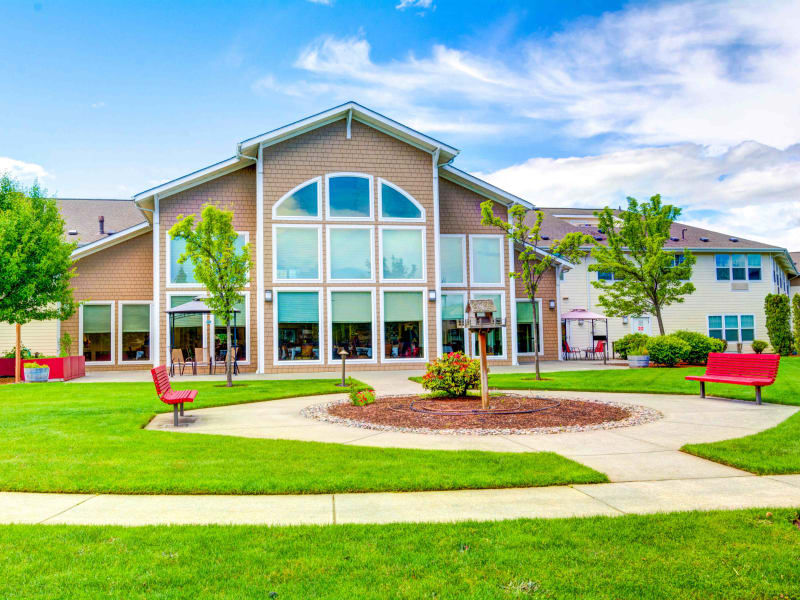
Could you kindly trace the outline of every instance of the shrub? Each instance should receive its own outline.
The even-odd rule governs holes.
[[[468,389],[479,387],[480,379],[480,361],[476,359],[471,359],[462,352],[450,352],[427,364],[426,373],[422,379],[422,384],[425,389],[434,392],[443,392],[449,396],[459,397],[466,396]]]
[[[766,326],[770,343],[777,353],[783,356],[786,356],[792,353],[793,345],[792,335],[790,325],[790,318],[789,297],[783,294],[768,294],[765,299]]]
[[[375,402],[375,390],[365,390],[357,391],[352,387],[349,394],[351,403],[356,406],[364,406]]]
[[[29,348],[22,346],[20,350],[21,350],[21,359],[33,358],[33,354]],[[12,346],[12,348],[2,356],[5,358],[15,358],[16,354],[16,350]]]
[[[637,348],[643,346],[647,343],[648,337],[646,334],[638,333],[632,333],[625,336],[618,340],[614,344],[614,350],[625,360],[630,353],[629,349]]]
[[[752,349],[756,354],[760,354],[767,348],[768,344],[767,342],[760,340],[754,340],[751,345]]]
[[[686,361],[691,351],[690,345],[680,338],[673,335],[651,337],[647,343],[647,348],[649,352],[651,362],[669,367],[673,367],[681,362]]]
[[[60,356],[66,357],[71,355],[72,344],[72,340],[71,335],[66,331],[61,337],[59,343],[60,352]]]
[[[706,365],[709,352],[723,352],[723,345],[722,340],[710,337],[700,333],[686,330],[680,330],[673,333],[672,335],[679,338],[689,344],[690,350],[686,362],[693,365]]]

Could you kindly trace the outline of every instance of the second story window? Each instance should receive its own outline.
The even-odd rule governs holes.
[[[328,212],[328,219],[353,220],[365,220],[372,219],[372,177],[358,174],[342,173],[327,176]]]
[[[620,275],[616,275],[610,271],[597,271],[597,279],[605,281],[619,281],[624,278]]]
[[[716,277],[717,281],[760,281],[762,278],[761,255],[757,254],[717,254],[715,257]]]

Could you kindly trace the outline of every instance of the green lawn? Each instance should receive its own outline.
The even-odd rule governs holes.
[[[524,520],[480,523],[302,527],[181,526],[124,528],[27,525],[0,526],[0,598],[56,598],[243,599],[382,598],[491,599],[515,598],[658,599],[800,599],[798,572],[800,529],[791,522],[798,512],[779,508],[770,516],[762,510],[549,520]]]
[[[283,440],[256,439],[142,430],[155,413],[172,410],[157,400],[152,383],[78,384],[49,383],[44,385],[0,385],[0,491],[193,494],[303,494],[372,491],[397,491],[537,486],[607,481],[604,475],[553,453],[497,453],[473,451],[435,451],[375,448]],[[175,387],[200,389],[193,408],[269,400],[302,395],[342,393],[335,380],[245,381],[230,389],[213,382],[176,383]]]

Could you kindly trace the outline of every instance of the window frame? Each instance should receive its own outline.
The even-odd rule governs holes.
[[[199,282],[191,283],[175,283],[171,281],[171,237],[168,231],[165,234],[165,271],[166,289],[171,289],[204,290],[205,286]],[[250,239],[249,235],[250,231],[236,231],[237,235],[244,237],[245,244],[249,244]],[[248,273],[247,284],[243,287],[250,288],[250,273]]]
[[[251,365],[251,349],[250,338],[251,334],[250,323],[250,291],[241,291],[240,294],[244,297],[245,311],[245,352],[246,360],[238,360],[238,365]],[[216,318],[213,313],[209,313],[208,319],[212,320],[210,324],[204,322],[204,346],[208,347],[206,340],[209,326],[212,332],[216,327]],[[207,293],[204,297],[208,297]],[[238,327],[238,319],[237,324]]]
[[[272,254],[271,258],[272,266],[272,283],[287,283],[291,284],[306,283],[323,283],[323,249],[322,228],[322,224],[298,224],[278,223],[272,225]],[[317,233],[317,268],[318,274],[317,278],[279,278],[277,265],[278,249],[277,230],[282,228],[289,229],[316,229]]]
[[[157,359],[153,354],[153,327],[154,321],[153,304],[152,300],[123,300],[117,301],[118,307],[118,321],[119,325],[117,335],[117,345],[118,349],[117,364],[126,365],[157,364]],[[123,305],[148,305],[150,317],[149,322],[150,350],[150,359],[141,361],[127,361],[123,360],[123,345],[122,341],[123,329]]]
[[[374,177],[370,174],[359,172],[334,172],[325,174],[325,218],[329,221],[355,222],[364,221],[375,221],[375,211],[374,206],[375,202],[374,185]],[[346,216],[348,217],[332,216],[331,212],[330,185],[330,179],[338,177],[355,177],[368,179],[369,184],[368,188],[369,202],[369,215],[364,217]]]
[[[466,307],[468,300],[469,292],[463,289],[459,290],[443,290],[440,297],[442,298],[439,303],[443,306],[443,296],[448,295],[460,295],[462,298],[462,306]],[[465,356],[471,356],[471,348],[469,347],[472,342],[470,334],[467,327],[461,328],[464,333],[465,347]],[[439,346],[438,350],[440,355],[444,354],[444,329],[442,328],[442,334],[439,340]],[[441,312],[437,311],[441,321],[446,320],[441,317]]]
[[[445,283],[440,281],[440,287],[445,288],[466,287],[468,274],[467,271],[467,262],[468,264],[466,234],[440,234],[440,240],[443,238],[460,238],[461,242],[462,264],[462,283]],[[442,271],[441,264],[442,255],[441,248],[442,246],[440,242],[439,249],[440,256],[438,257],[440,270],[440,275]]]
[[[422,225],[409,226],[401,225],[380,225],[378,228],[379,235],[378,254],[375,261],[380,260],[379,273],[379,281],[382,283],[395,283],[404,284],[427,283],[427,259],[426,236],[426,226]],[[383,239],[385,230],[417,230],[421,231],[421,277],[413,279],[394,279],[385,277],[383,271]]]
[[[426,210],[413,196],[395,184],[383,178],[378,177],[377,182],[377,194],[378,220],[382,222],[416,222],[418,223],[426,221]],[[421,216],[412,218],[390,217],[383,215],[383,207],[382,188],[384,184],[392,188],[410,201],[420,210]]]
[[[381,352],[381,362],[389,364],[404,363],[402,364],[426,363],[430,361],[430,344],[428,326],[428,309],[427,288],[416,286],[409,287],[400,287],[380,288],[381,295],[380,342],[378,347],[382,349],[386,345],[385,336],[385,294],[395,292],[420,292],[422,303],[422,325],[425,336],[425,343],[423,347],[423,357],[415,358],[386,358]]]
[[[325,334],[324,311],[324,288],[320,287],[281,287],[273,290],[274,299],[273,302],[273,349],[272,364],[275,366],[294,366],[321,365],[325,364],[325,358],[327,350],[324,344],[326,338]],[[300,361],[284,360],[279,360],[279,352],[278,343],[279,339],[278,330],[279,321],[278,306],[278,295],[282,292],[316,292],[318,295],[318,307],[319,321],[318,325],[319,333],[319,354],[320,358],[317,360],[304,360]]]
[[[724,253],[714,253],[714,259],[715,281],[732,283],[737,282],[759,282],[764,281],[764,263],[762,254],[758,252],[746,252]],[[744,267],[733,267],[733,257],[737,255],[744,256]],[[761,263],[759,267],[750,267],[749,262],[749,258],[752,254],[759,257]],[[744,269],[745,279],[734,279],[733,274],[734,268],[739,269]],[[717,256],[727,256],[728,267],[722,267],[717,265]],[[758,268],[760,275],[758,279],[750,278],[750,268]],[[727,268],[728,274],[728,279],[719,279],[719,270]]]
[[[727,343],[743,343],[741,344],[751,343],[758,339],[755,314],[745,313],[738,314],[732,313],[720,313],[718,314],[707,314],[706,318],[707,328],[707,334],[710,338],[710,333],[711,329],[709,321],[710,317],[720,317],[722,320],[722,325],[721,329],[722,333],[722,338],[714,338],[725,341],[725,331],[732,328],[725,327],[725,317],[737,317],[737,341]],[[742,340],[742,317],[744,316],[753,317],[753,340]],[[744,329],[750,329],[749,327]]]
[[[495,356],[486,355],[487,360],[507,360],[509,351],[509,336],[507,335],[508,327],[508,322],[506,314],[506,291],[497,289],[481,289],[479,290],[469,290],[467,298],[467,302],[474,299],[473,296],[478,295],[499,294],[501,297],[501,318],[506,319],[506,325],[501,329],[503,337],[503,354]],[[477,334],[471,332],[470,337],[470,356],[474,358],[480,358],[479,353],[475,352],[475,346],[477,339]]]
[[[361,288],[351,287],[343,287],[335,286],[326,288],[327,313],[327,325],[328,343],[332,343],[333,339],[332,330],[333,323],[332,318],[332,293],[337,292],[369,292],[371,295],[371,303],[372,307],[371,322],[372,352],[372,358],[366,359],[357,359],[356,364],[377,364],[378,340],[376,326],[376,287],[370,287]],[[327,353],[329,349],[326,345],[325,352]],[[337,364],[333,362],[329,364]]]
[[[507,282],[503,280],[505,271],[505,254],[506,250],[503,243],[504,236],[496,234],[469,234],[469,287],[474,288],[486,288],[488,289],[507,286]],[[474,257],[474,245],[473,240],[482,238],[489,238],[496,239],[499,245],[500,271],[500,280],[496,282],[486,283],[475,282],[474,269],[475,262]]]
[[[272,209],[272,219],[283,221],[320,221],[323,219],[322,206],[322,186],[323,188],[322,176],[317,176],[299,184],[286,193],[273,204]],[[301,189],[313,183],[317,183],[317,216],[313,217],[305,216],[280,216],[276,214],[277,208],[288,198]]]
[[[539,348],[538,355],[542,356],[544,353],[543,321],[542,314],[542,298],[536,298],[536,307],[534,315],[539,315],[539,318],[536,329],[538,329],[539,339],[541,343]],[[519,323],[517,319],[517,310],[516,305],[519,303],[531,303],[530,298],[513,298],[514,306],[514,323],[515,331]],[[537,353],[531,352],[519,352],[517,349],[517,355],[525,357],[530,356],[536,356]]]
[[[115,336],[116,335],[115,324],[115,301],[111,300],[98,300],[94,301],[82,301],[79,312],[78,347],[78,354],[83,357],[83,326],[84,322],[83,307],[87,305],[105,305],[110,306],[110,354],[111,360],[107,361],[85,361],[85,366],[105,366],[117,364],[117,348]]]
[[[375,283],[376,278],[375,239],[375,227],[372,225],[352,225],[337,224],[326,226],[325,245],[326,243],[325,262],[325,272],[327,281],[335,284],[346,283]],[[371,274],[369,279],[341,279],[332,277],[331,270],[332,257],[331,230],[338,230],[341,229],[370,230],[370,248]]]

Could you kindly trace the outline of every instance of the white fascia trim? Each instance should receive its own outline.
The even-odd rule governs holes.
[[[114,365],[116,357],[115,316],[114,301],[99,300],[97,301],[82,301],[79,310],[79,323],[78,342],[79,346],[78,351],[80,356],[84,355],[83,337],[83,307],[87,305],[106,305],[110,306],[110,352],[111,360],[107,361],[86,361],[85,366],[103,366]]]
[[[273,290],[273,357],[272,362],[273,366],[285,366],[300,367],[312,365],[318,366],[325,364],[327,354],[325,344],[325,329],[323,321],[324,297],[324,291],[322,287],[280,287]],[[319,319],[318,324],[319,338],[318,342],[319,352],[319,360],[279,360],[279,332],[278,295],[284,292],[295,292],[318,293],[318,311]]]
[[[505,205],[519,204],[530,210],[535,208],[532,204],[525,200],[501,189],[466,172],[456,168],[449,164],[446,164],[441,167],[441,175],[446,179],[470,190],[489,199],[497,201]]]
[[[462,270],[462,281],[454,283],[441,283],[441,288],[463,288],[467,286],[467,263],[466,234],[440,234],[438,238],[460,238],[461,242]],[[441,243],[438,244],[437,251],[437,259],[441,262]],[[441,280],[441,272],[439,269],[439,280]]]
[[[77,248],[71,254],[71,259],[77,260],[136,237],[152,230],[152,226],[149,222],[145,221],[104,238]]]
[[[376,262],[379,273],[379,282],[384,283],[415,284],[427,283],[427,259],[426,236],[426,226],[421,226],[382,225],[378,226],[379,232],[379,245],[378,254]],[[393,279],[384,277],[383,272],[383,261],[384,257],[383,244],[383,234],[385,230],[417,230],[421,232],[421,263],[421,277],[413,279]]]
[[[555,262],[568,269],[574,268],[575,264],[554,254],[547,250],[540,247],[533,248],[536,253],[545,256],[549,256],[553,258]],[[530,247],[534,247],[530,244],[526,245]]]
[[[375,283],[376,279],[375,244],[375,228],[371,225],[353,225],[335,224],[326,226],[326,246],[327,250],[326,271],[327,281],[332,284],[336,285],[349,283],[360,284],[366,284]],[[369,254],[371,270],[369,279],[341,279],[333,278],[331,272],[334,251],[331,242],[331,230],[346,230],[348,229],[353,230],[369,230]]]
[[[160,195],[161,199],[235,171],[253,164],[247,160],[234,156],[227,159],[167,182],[134,195],[133,200],[137,203],[156,194]]]
[[[361,172],[333,172],[325,174],[325,216],[328,221],[348,221],[346,222],[374,221],[375,209],[374,180],[373,175]],[[368,216],[364,217],[348,216],[343,217],[331,216],[330,195],[330,178],[347,177],[368,179],[369,207],[370,211]]]
[[[431,341],[427,339],[429,330],[427,289],[422,287],[394,287],[390,288],[381,288],[381,295],[380,343],[378,348],[385,348],[387,342],[385,335],[385,294],[395,292],[419,292],[421,297],[423,316],[422,326],[425,330],[426,342],[423,348],[423,356],[416,358],[388,358],[382,355],[381,360],[382,364],[415,363],[427,363],[430,359],[429,355],[431,348],[436,348],[436,340]]]
[[[469,234],[469,250],[470,254],[469,259],[469,286],[475,288],[495,288],[506,285],[502,279],[505,272],[506,274],[505,265],[506,260],[502,242],[504,237],[502,234]],[[499,269],[501,280],[497,282],[485,283],[476,283],[474,275],[474,266],[476,262],[474,259],[474,247],[473,240],[478,238],[489,239],[495,239],[499,247],[500,269]]]
[[[158,319],[154,319],[153,304],[152,300],[121,300],[117,302],[118,306],[118,321],[119,325],[117,335],[117,364],[126,365],[157,364],[157,359],[153,351],[153,323]],[[145,305],[149,306],[150,327],[148,332],[150,337],[150,360],[133,360],[129,361],[123,360],[123,354],[124,350],[122,341],[123,329],[123,305]]]
[[[310,283],[323,283],[323,250],[322,225],[318,224],[281,224],[272,224],[272,283],[287,283],[291,284]],[[292,279],[280,278],[277,276],[278,266],[278,249],[277,230],[282,228],[289,229],[315,229],[317,232],[317,241],[318,245],[317,260],[318,277],[313,279]]]
[[[273,205],[272,212],[272,220],[299,221],[322,221],[322,206],[321,202],[322,192],[322,177],[318,176],[300,183],[285,194]],[[290,197],[296,192],[313,183],[317,183],[317,216],[280,216],[275,213],[277,209],[286,199]],[[263,156],[263,149],[259,148],[259,156]],[[262,190],[262,198],[263,196],[263,188]]]
[[[426,212],[424,207],[410,194],[398,186],[383,178],[379,177],[377,183],[377,198],[379,221],[386,222],[411,223],[422,223],[426,221]],[[398,192],[411,202],[414,206],[420,210],[421,217],[408,218],[386,217],[383,214],[383,209],[382,188],[384,184]],[[438,192],[434,191],[435,195],[438,196]],[[434,160],[437,158],[434,155]]]
[[[348,361],[356,361],[356,364],[376,364],[378,351],[376,321],[376,287],[363,287],[327,287],[327,326],[328,342],[332,347],[325,348],[326,356],[326,360],[328,360],[327,352],[332,351],[333,346],[332,323],[332,292],[362,292],[371,294],[372,311],[371,320],[372,352],[372,358],[368,359],[347,359]],[[327,364],[335,364],[338,362],[331,358]]]

